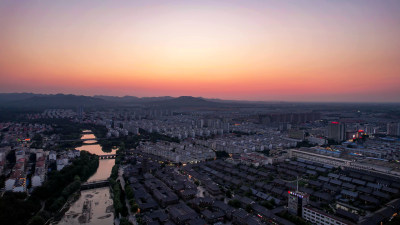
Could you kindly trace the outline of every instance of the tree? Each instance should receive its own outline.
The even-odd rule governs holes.
[[[125,184],[126,197],[127,195],[128,200],[130,200],[134,198],[134,194],[133,190],[131,186],[127,184],[126,186]]]
[[[250,213],[252,210],[252,208],[250,204],[248,204],[247,206],[246,204],[245,210]]]
[[[273,207],[273,205],[268,201],[263,201],[262,200],[261,205],[267,208],[268,209],[272,209]]]
[[[42,217],[38,216],[34,216],[31,220],[29,224],[30,225],[41,225],[45,224],[45,221]]]
[[[13,167],[16,162],[15,150],[11,150],[7,155],[6,158],[10,165],[11,164]]]
[[[120,152],[121,151],[125,151],[125,143],[122,141],[121,140],[119,147]]]
[[[58,197],[53,203],[50,207],[50,210],[54,212],[61,208],[65,203],[66,202],[65,198],[61,196],[62,197]]]
[[[296,145],[297,148],[304,147],[312,147],[316,145],[314,144],[309,143],[309,141],[308,140],[304,140],[301,142],[297,143],[297,147]]]
[[[252,196],[252,192],[253,191],[249,190],[245,192],[245,196],[247,197],[251,197]]]
[[[36,212],[40,209],[40,203],[39,203],[33,199],[29,199],[25,201],[26,195],[21,195],[11,192],[6,192],[0,199],[0,220],[1,225],[24,225],[28,224],[28,221],[32,216]]]
[[[74,192],[80,189],[81,184],[80,180],[75,180],[75,181],[71,183],[63,189],[62,194],[63,197],[66,198]]]
[[[215,154],[216,152],[216,156],[218,159],[223,158],[228,158],[229,156],[229,154],[225,151],[216,151]]]
[[[271,198],[269,202],[273,205],[275,205],[275,199]]]
[[[110,177],[115,180],[118,178],[118,172],[119,168],[118,164],[117,164],[113,166]]]
[[[131,221],[130,223],[129,220],[127,218],[123,217],[120,219],[120,225],[132,225]]]
[[[132,206],[131,204],[131,212],[136,213],[138,211],[139,207],[135,202]]]
[[[232,199],[234,200],[231,200],[227,203],[230,205],[235,208],[239,208],[240,206],[240,201],[236,199]]]
[[[269,156],[270,152],[270,150],[268,149],[264,150],[262,152],[260,152],[267,156]]]
[[[230,190],[227,190],[226,193],[226,197],[231,198],[232,198],[232,194]]]

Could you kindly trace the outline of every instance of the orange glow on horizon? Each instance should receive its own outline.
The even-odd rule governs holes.
[[[233,1],[186,3],[179,1],[162,4],[157,1],[147,3],[127,2],[94,6],[89,3],[83,3],[78,6],[46,1],[39,3],[23,4],[6,0],[0,10],[6,20],[0,21],[0,28],[5,32],[0,37],[0,92],[8,92],[73,93],[90,95],[101,94],[117,95],[154,96],[170,95],[175,96],[187,95],[233,99],[309,101],[400,101],[400,44],[398,39],[400,32],[399,16],[389,7],[382,5],[365,6],[361,12],[356,4],[319,3],[320,11],[307,4],[302,8],[286,3],[265,4],[251,1],[246,4]],[[386,16],[382,18],[376,16],[384,12]]]

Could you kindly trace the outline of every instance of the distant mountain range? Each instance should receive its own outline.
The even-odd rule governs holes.
[[[242,104],[243,102],[228,101],[216,99],[208,99],[197,97],[188,96],[174,97],[167,96],[157,97],[143,97],[141,98],[133,96],[115,97],[117,96],[102,96],[104,95],[91,96],[56,94],[48,94],[20,93],[0,93],[0,102],[1,106],[6,107],[29,108],[75,108],[79,106],[90,107],[121,106],[137,106],[157,108],[188,108],[186,107],[195,108],[204,108],[227,107],[231,106],[235,103],[238,104]]]
[[[139,103],[152,102],[157,101],[174,99],[174,98],[169,96],[155,97],[143,97],[141,98],[133,96],[124,96],[122,97],[112,96],[96,95],[93,97],[103,99],[109,101],[118,102],[133,103],[131,102]]]
[[[86,96],[70,95],[59,94],[51,95],[38,94],[28,93],[14,93],[10,94],[0,94],[0,104],[7,107],[28,108],[46,108],[50,107],[57,108],[67,108],[76,107],[81,105],[90,106],[102,106],[107,105],[107,102],[103,99]]]
[[[204,108],[208,108],[212,107],[213,108],[218,107],[222,107],[227,106],[228,103],[222,102],[216,102],[208,100],[203,98],[188,96],[183,96],[179,97],[170,99],[162,100],[147,102],[146,104],[147,106],[158,107],[177,107],[179,108],[184,107],[188,107],[197,108],[199,107]]]
[[[96,96],[87,96],[67,94],[46,94],[24,93],[0,93],[0,108],[7,109],[15,108],[24,109],[36,109],[41,110],[47,108],[68,108],[75,109],[80,106],[90,108],[103,107],[132,107],[155,108],[184,109],[206,109],[229,108],[244,107],[242,108],[266,107],[270,109],[284,108],[289,109],[291,108],[296,109],[300,106],[304,109],[305,107],[311,109],[320,109],[322,105],[326,109],[328,107],[335,110],[346,108],[353,108],[355,107],[359,110],[363,109],[367,110],[371,106],[378,106],[382,108],[385,104],[389,108],[398,107],[400,103],[339,103],[285,102],[239,101],[233,100],[210,99],[199,97],[186,96],[176,97],[167,96],[155,97],[144,97],[126,96],[122,97],[98,95]]]

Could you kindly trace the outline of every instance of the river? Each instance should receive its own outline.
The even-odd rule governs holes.
[[[81,224],[96,225],[112,225],[114,221],[112,201],[109,187],[105,187],[82,191],[79,199],[75,202],[74,202],[58,224],[61,225],[71,225],[69,224],[77,225]],[[89,181],[103,180],[108,178],[115,163],[115,159],[105,159],[99,161],[99,166],[95,174],[91,176],[88,180]],[[114,149],[108,153],[103,151],[101,146],[97,142],[96,140],[86,140],[81,147],[75,148],[79,151],[85,150],[93,154],[100,155],[115,154],[116,149]],[[96,137],[91,132],[90,130],[84,130],[84,134],[80,139],[92,139]]]

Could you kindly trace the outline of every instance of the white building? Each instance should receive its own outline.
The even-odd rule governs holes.
[[[71,150],[69,150],[67,154],[67,155],[69,159],[73,159],[75,156],[74,152]]]
[[[75,157],[80,157],[80,151],[78,150],[73,150]]]
[[[38,160],[42,157],[44,156],[44,152],[43,149],[37,149],[36,152],[36,160]]]
[[[48,159],[49,157],[49,160],[57,160],[57,156],[56,152],[52,150],[53,151],[50,151],[49,155]]]
[[[67,156],[66,158],[61,157],[63,158],[57,159],[56,165],[57,163],[57,170],[59,171],[63,169],[64,167],[68,165],[68,160]]]
[[[351,161],[344,159],[314,153],[294,149],[290,149],[289,152],[289,157],[292,158],[294,157],[312,161],[337,167],[342,166],[349,166],[351,162]]]
[[[15,179],[14,178],[10,178],[6,180],[5,185],[5,190],[8,191],[12,191],[15,183]]]
[[[337,217],[324,212],[313,208],[308,206],[304,206],[302,212],[302,216],[305,220],[309,221],[314,224],[321,225],[331,224],[340,225],[351,225],[355,224],[343,219]]]
[[[35,174],[36,175],[32,176],[31,180],[32,184],[33,187],[37,187],[42,185],[42,180],[40,176]]]

